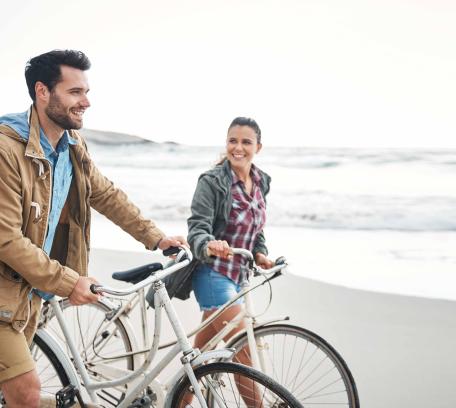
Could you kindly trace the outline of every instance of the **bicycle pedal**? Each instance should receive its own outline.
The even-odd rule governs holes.
[[[128,406],[128,408],[151,408],[152,406],[152,401],[148,396],[144,396],[134,400],[131,405]]]
[[[75,387],[75,386],[70,384],[57,392],[56,395],[56,408],[70,408],[76,405],[76,398],[78,395],[78,391]]]

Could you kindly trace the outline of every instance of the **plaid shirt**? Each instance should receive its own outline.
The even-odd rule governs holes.
[[[231,247],[243,248],[251,251],[254,247],[255,240],[258,234],[263,229],[266,219],[265,202],[259,186],[261,179],[255,166],[252,165],[251,173],[252,181],[252,190],[251,195],[246,193],[244,184],[231,169],[233,179],[231,187],[232,199],[232,205],[226,229],[219,239],[226,240]],[[246,272],[245,259],[240,255],[235,255],[229,260],[224,260],[220,258],[216,258],[212,267],[216,271],[226,276],[238,284]]]

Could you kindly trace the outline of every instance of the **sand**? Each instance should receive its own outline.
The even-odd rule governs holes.
[[[456,300],[456,276],[455,235],[450,232],[431,232],[413,233],[401,231],[372,231],[326,230],[276,227],[266,227],[267,244],[272,259],[285,254],[290,264],[290,272],[295,275],[333,284],[370,291],[439,299]],[[92,247],[146,252],[143,246],[105,218],[94,212],[92,234]],[[158,222],[159,227],[168,234],[186,235],[186,223],[182,222]]]
[[[341,353],[351,369],[357,383],[362,408],[454,408],[456,404],[456,354],[454,350],[456,335],[456,302],[451,301],[381,293],[344,287],[289,274],[273,281],[274,298],[266,317],[290,316],[292,324],[301,325],[321,335]],[[110,273],[157,260],[156,255],[146,252],[93,249],[91,255],[90,272],[100,280],[111,285],[119,285],[109,279]],[[195,299],[185,301],[173,300],[185,327],[190,330],[201,318]],[[265,296],[260,293],[257,298],[260,309]],[[168,327],[164,338],[173,337]]]

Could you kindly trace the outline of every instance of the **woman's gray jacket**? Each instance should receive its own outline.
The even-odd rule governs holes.
[[[195,268],[202,262],[212,264],[214,260],[206,254],[207,242],[219,238],[224,230],[228,221],[232,204],[231,186],[232,182],[230,163],[226,160],[221,164],[202,174],[199,178],[192,202],[191,209],[192,214],[188,220],[188,241],[194,256],[193,261],[184,269],[165,278],[164,279],[169,296],[184,300],[188,298],[192,290],[192,274]],[[262,231],[257,236],[253,250],[254,255],[259,252],[268,255],[264,235]],[[264,198],[269,192],[271,177],[257,168],[261,179],[260,188]],[[154,307],[154,292],[152,288],[148,292],[146,298],[150,305]]]
[[[188,241],[195,258],[205,263],[213,264],[213,259],[207,256],[206,252],[207,242],[215,239],[219,239],[226,227],[230,214],[232,203],[231,187],[232,185],[232,175],[229,161],[225,160],[222,164],[218,165],[214,168],[203,173],[199,178],[193,198],[191,206],[191,216],[187,219],[188,227]],[[271,179],[269,175],[257,168],[260,178],[260,188],[264,198],[269,193]],[[252,251],[254,255],[259,252],[267,255],[268,253],[265,244],[265,238],[262,231],[257,237]]]

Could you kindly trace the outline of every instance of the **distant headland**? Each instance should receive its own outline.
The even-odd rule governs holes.
[[[126,134],[117,132],[96,130],[83,128],[80,132],[89,143],[108,145],[131,144],[157,144],[157,142],[150,140],[134,135]],[[162,144],[170,144],[177,145],[177,143],[171,141],[167,141]]]

